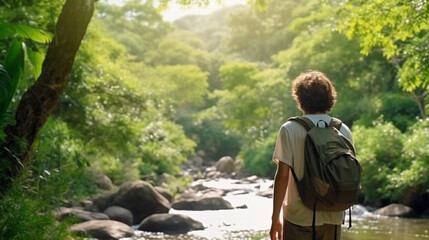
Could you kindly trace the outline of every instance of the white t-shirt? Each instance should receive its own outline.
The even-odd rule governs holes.
[[[299,180],[304,176],[304,143],[307,132],[305,128],[299,123],[292,121],[288,121],[281,126],[278,135],[275,150],[273,155],[273,159],[277,164],[279,160],[293,168]],[[295,181],[291,172],[289,174],[288,185],[284,202],[283,203],[283,215],[291,223],[302,226],[312,226],[313,210],[305,206],[302,202],[297,189]],[[316,216],[315,225],[332,224],[336,225],[341,224],[343,217],[343,211],[337,212],[316,211]],[[318,115],[303,115],[308,118],[317,126],[317,123],[321,120],[329,124],[331,120],[331,116],[324,114]],[[352,142],[352,137],[350,129],[343,123],[341,127],[340,132]]]

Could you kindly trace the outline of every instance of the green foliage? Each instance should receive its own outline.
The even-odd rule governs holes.
[[[150,122],[142,131],[141,162],[139,166],[140,173],[143,175],[154,173],[159,174],[165,173],[174,174],[179,172],[181,164],[187,161],[187,157],[193,154],[195,143],[186,137],[181,127],[168,121],[159,120]]]
[[[48,30],[50,33],[54,32],[55,23],[64,4],[65,0],[52,1],[46,0],[35,1],[21,0],[4,0],[0,6],[0,18],[6,22],[14,24],[23,24],[27,26]],[[40,34],[41,39],[45,38],[42,35],[46,36],[44,32],[36,33],[33,34]]]
[[[113,5],[98,3],[97,8],[99,14],[97,15],[98,19],[102,20],[103,24],[101,28],[105,30],[105,35],[116,40],[127,48],[128,53],[133,55],[139,60],[143,60],[146,53],[152,49],[156,48],[157,43],[164,37],[171,28],[170,24],[162,21],[162,18],[158,11],[153,7],[153,1],[149,1],[131,0],[133,1],[128,1],[121,7]]]
[[[341,29],[346,33],[349,38],[359,34],[363,54],[368,54],[373,47],[382,47],[387,58],[389,58],[399,53],[398,47],[400,43],[412,38],[420,33],[429,30],[429,24],[421,19],[427,19],[428,9],[429,4],[427,2],[415,1],[405,2],[398,0],[388,2],[381,0],[375,1],[365,1],[358,5],[347,4],[345,8],[349,11],[346,21],[341,25]]]
[[[0,29],[2,30],[0,33],[0,39],[11,37],[16,38],[14,37],[18,36],[23,39],[30,39],[33,41],[41,43],[49,43],[52,39],[52,34],[49,33],[23,24],[1,23],[0,24]]]
[[[418,36],[414,37],[406,47],[404,47],[404,52],[402,55],[405,59],[403,64],[400,69],[399,74],[400,84],[404,89],[408,91],[412,91],[422,89],[427,89],[429,82],[429,64],[427,60],[428,56],[427,49],[426,49],[429,42],[429,38],[427,33],[422,36]]]
[[[24,66],[24,48],[23,50],[24,44],[16,40],[13,40],[6,56],[4,69],[2,72],[1,86],[5,94],[1,96],[0,103],[0,116],[4,114],[7,110],[17,89],[18,84],[20,79],[20,76]]]
[[[188,65],[184,66],[179,65],[175,66],[161,66],[156,69],[158,77],[156,81],[152,82],[154,88],[158,88],[158,91],[161,91],[161,96],[165,97],[169,100],[168,104],[182,108],[201,105],[203,102],[203,97],[205,96],[208,85],[207,80],[207,73],[203,72],[195,65]]]
[[[52,15],[58,14],[62,5],[61,1],[46,1],[28,2],[24,3],[19,1],[14,1],[0,7],[0,15],[4,22],[0,23],[0,39],[4,40],[9,47],[4,65],[11,76],[12,80],[19,79],[19,75],[24,68],[25,60],[29,61],[26,67],[33,69],[32,74],[36,79],[40,75],[41,71],[42,63],[44,59],[44,49],[49,42],[53,39],[53,34],[45,30],[47,25],[52,22]],[[45,16],[43,17],[36,17],[38,16]]]
[[[59,198],[65,197],[81,199],[86,197],[91,196],[100,191],[96,184],[96,180],[97,170],[91,168],[91,164],[89,160],[85,155],[87,150],[82,140],[83,138],[78,131],[72,129],[64,122],[50,118],[46,123],[40,134],[38,140],[34,146],[35,151],[32,156],[31,161],[31,167],[30,176],[35,177],[32,183],[44,188],[55,188]]]
[[[79,199],[95,193],[95,186],[92,174],[88,174],[86,167],[89,163],[80,154],[83,148],[82,143],[77,140],[75,133],[64,123],[49,119],[47,123],[40,133],[39,139],[35,145],[34,152],[31,159],[31,167],[24,170],[20,177],[15,179],[13,187],[3,195],[0,201],[0,236],[5,239],[23,240],[26,239],[66,239],[72,236],[69,230],[71,222],[59,222],[53,213],[61,206],[65,197],[75,198]]]
[[[389,176],[393,173],[394,169],[401,161],[404,146],[402,133],[390,123],[379,120],[374,123],[373,127],[369,128],[357,125],[353,126],[352,130],[353,134],[353,138],[357,153],[357,157],[362,165],[363,170],[362,179],[362,190],[366,197],[366,201],[371,202],[377,201],[381,199],[390,199],[392,192],[386,190],[389,183]]]
[[[197,144],[197,149],[203,150],[210,159],[217,160],[224,156],[230,156],[235,157],[239,152],[241,147],[240,145],[241,139],[239,135],[226,129],[225,128],[220,116],[218,110],[215,106],[198,113],[193,116],[192,123],[188,127],[187,131]]]
[[[359,3],[354,5],[351,3],[345,5],[344,10],[344,19],[341,20],[340,29],[348,38],[358,36],[362,54],[368,55],[374,48],[382,48],[384,56],[388,59],[394,58],[395,61],[404,62],[404,64],[398,64],[400,69],[400,84],[403,89],[407,91],[412,91],[421,88],[426,89],[429,83],[427,61],[423,60],[427,57],[427,51],[423,50],[422,46],[426,46],[428,42],[427,34],[429,30],[429,24],[426,20],[429,13],[429,2],[416,0],[412,1],[393,0],[388,2],[381,0],[376,1],[356,1]]]
[[[429,162],[429,119],[424,119],[417,122],[412,126],[405,136],[404,141],[404,152],[401,163],[396,165],[392,174],[388,176],[389,181],[388,188],[392,193],[392,199],[400,199],[405,193],[417,190],[422,194],[428,193],[424,189],[429,189],[429,172],[427,167]]]
[[[244,8],[238,11],[232,13],[228,20],[228,24],[231,28],[231,32],[226,38],[228,44],[227,49],[232,52],[240,54],[242,57],[251,61],[260,61],[269,62],[272,55],[288,47],[293,39],[294,35],[288,28],[288,26],[295,16],[295,10],[300,1],[294,0],[269,0],[264,3],[263,11],[258,11],[262,8]],[[252,1],[255,2],[263,2],[261,1]]]
[[[253,143],[251,148],[244,149],[240,155],[244,160],[244,165],[245,169],[251,173],[256,174],[259,176],[268,177],[273,177],[276,169],[276,164],[272,160],[272,156],[276,143],[277,135],[276,133],[271,135],[263,142],[257,142]]]
[[[383,58],[380,53],[373,53],[367,56],[362,56],[357,41],[349,40],[336,30],[337,21],[335,17],[340,8],[337,2],[325,2],[321,4],[317,1],[309,1],[303,4],[298,4],[294,12],[296,17],[292,19],[287,29],[295,35],[291,42],[291,46],[273,56],[273,60],[276,65],[286,69],[286,78],[293,79],[302,72],[312,68],[326,73],[333,82],[338,93],[338,100],[331,115],[339,116],[344,122],[350,125],[364,115],[378,110],[375,99],[380,92],[391,92],[395,87],[394,77],[395,71],[394,67]]]
[[[409,126],[413,125],[419,115],[419,110],[414,101],[403,93],[386,93],[384,94],[380,94],[372,98],[365,96],[357,103],[349,107],[355,111],[362,111],[363,113],[355,123],[356,124],[368,127],[372,127],[374,121],[375,121],[382,116],[385,121],[391,123],[402,132],[406,132]],[[361,107],[363,109],[356,109]]]
[[[167,190],[167,192],[171,194],[174,197],[182,193],[191,186],[194,179],[189,175],[177,175],[173,176],[168,174],[163,174],[159,177],[158,181],[159,180],[161,180],[161,184],[159,184],[159,181],[155,183],[162,186]]]
[[[254,82],[253,76],[260,71],[257,66],[253,64],[245,63],[231,63],[227,65],[221,66],[219,70],[220,74],[219,74],[223,85],[223,89],[228,90],[232,90],[238,86],[246,86],[253,89],[255,81]]]
[[[414,124],[416,120],[419,115],[419,110],[417,106],[410,97],[403,94],[386,94],[381,96],[382,107],[379,114],[383,115],[385,120],[391,122],[399,129],[404,133],[410,125]]]
[[[68,229],[70,223],[64,222],[58,222],[52,213],[53,209],[49,197],[52,197],[52,193],[48,193],[44,191],[31,192],[25,189],[25,185],[16,186],[23,183],[17,182],[13,188],[4,196],[0,200],[0,235],[2,239],[15,240],[40,239],[53,240],[70,238],[71,234]]]
[[[100,32],[90,28],[87,36],[88,42],[82,45],[82,51],[77,60],[72,88],[68,89],[58,112],[69,124],[82,133],[83,141],[88,143],[86,147],[87,157],[91,161],[94,168],[108,175],[116,185],[128,180],[138,179],[142,175],[168,173],[175,174],[180,170],[180,166],[194,150],[195,143],[188,139],[184,133],[182,127],[172,122],[168,118],[174,119],[176,111],[181,109],[192,108],[201,104],[207,88],[207,75],[194,65],[182,66],[160,66],[156,68],[147,67],[142,63],[131,62],[126,53],[126,48],[111,39],[103,37]]]
[[[42,63],[44,59],[44,57],[42,53],[34,47],[32,48],[26,46],[25,41],[30,42],[30,47],[32,42],[47,43],[53,38],[49,33],[23,24],[11,23],[0,23],[0,39],[11,39],[4,62],[4,70],[2,66],[0,77],[0,88],[2,92],[0,99],[0,123],[2,120],[3,116],[7,111],[19,85],[19,83],[25,68],[33,67],[32,76],[36,78],[40,75]]]
[[[204,49],[211,53],[220,52],[225,53],[225,47],[224,41],[227,36],[226,32],[229,31],[227,21],[231,13],[233,13],[237,8],[241,8],[244,6],[238,6],[231,8],[226,8],[216,12],[210,15],[192,15],[186,16],[175,21],[174,24],[180,31],[182,36],[178,36],[175,32],[169,36],[187,43],[190,45],[199,49]],[[204,43],[202,44],[195,45],[195,40],[189,43],[189,39],[183,39],[183,32],[190,33],[201,40]]]
[[[405,90],[421,93],[418,100],[421,109],[427,109],[428,56],[426,47],[428,42],[427,2],[412,1],[408,4],[401,0],[385,1],[354,1],[355,5],[343,1],[249,0],[250,4],[265,11],[239,7],[220,11],[209,17],[187,17],[175,23],[181,30],[175,32],[171,24],[165,22],[151,1],[132,0],[121,6],[108,5],[100,2],[96,4],[97,10],[78,53],[66,92],[61,98],[54,119],[50,119],[41,133],[32,156],[28,177],[34,184],[30,189],[35,192],[50,191],[66,197],[85,197],[99,191],[96,182],[97,175],[107,174],[116,185],[128,180],[146,178],[157,179],[162,173],[177,174],[184,162],[197,150],[204,150],[209,157],[215,159],[225,155],[242,157],[248,171],[263,176],[272,177],[276,166],[271,160],[278,128],[288,117],[300,114],[290,95],[291,81],[300,73],[309,69],[322,70],[332,79],[338,92],[338,101],[332,114],[339,117],[353,129],[358,156],[364,167],[363,189],[368,202],[387,199],[397,200],[410,189],[428,189],[427,171],[427,120],[414,125],[417,109],[410,99],[399,93],[398,81]],[[1,100],[10,101],[0,110],[6,113],[0,123],[1,127],[13,122],[11,110],[23,88],[22,79],[29,85],[39,75],[46,41],[51,38],[47,32],[54,32],[54,23],[64,1],[25,1],[17,0],[0,7],[0,47],[8,50],[0,53],[0,60],[5,62],[10,78],[0,74]],[[208,4],[206,0],[178,1],[184,4]],[[182,183],[168,183],[176,190],[191,180],[185,178]],[[62,197],[54,197],[50,202],[58,203]],[[6,136],[0,130],[0,140]],[[384,121],[378,119],[382,114]]]
[[[151,65],[196,65],[202,67],[208,66],[209,58],[208,54],[203,51],[194,48],[184,42],[173,39],[168,39],[168,38],[159,42],[158,46],[149,52],[145,56],[145,62]]]
[[[366,128],[361,126],[355,125],[353,129],[355,144],[357,151],[357,156],[361,163],[363,168],[362,183],[362,189],[368,202],[376,202],[380,200],[397,201],[401,201],[403,196],[410,194],[415,197],[426,193],[423,191],[429,187],[429,182],[427,166],[429,157],[428,140],[428,127],[429,119],[424,120],[420,120],[410,127],[408,131],[403,134],[390,123],[376,122],[372,128]]]
[[[294,102],[288,93],[290,84],[284,78],[284,70],[280,69],[269,69],[259,72],[255,66],[242,64],[234,64],[221,68],[220,72],[223,81],[229,87],[214,92],[214,96],[218,99],[217,105],[220,115],[225,122],[226,127],[240,134],[244,145],[253,144],[253,142],[263,139],[276,130],[276,129],[284,120],[284,115],[296,114],[297,112]]]
[[[3,67],[4,66],[0,65],[0,122],[3,122],[4,116],[9,106],[13,91],[12,86],[13,84],[9,75]]]

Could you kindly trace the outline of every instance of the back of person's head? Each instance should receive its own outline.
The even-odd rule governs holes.
[[[310,114],[323,113],[327,113],[331,111],[337,99],[337,94],[335,88],[330,80],[324,73],[317,71],[307,71],[309,72],[302,73],[293,81],[292,90],[292,97],[296,100],[299,109],[305,113]]]

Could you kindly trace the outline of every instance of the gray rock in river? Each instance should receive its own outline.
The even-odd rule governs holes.
[[[160,213],[168,213],[171,207],[169,201],[157,191],[149,184],[143,181],[130,181],[132,182],[127,182],[121,185],[118,190],[113,197],[113,201],[114,205],[122,207],[127,209],[131,211],[134,217],[134,224],[138,224],[145,218],[153,214]]]
[[[99,239],[112,239],[114,240],[134,236],[134,232],[131,227],[123,223],[111,220],[93,220],[82,223],[76,224],[71,226],[70,230],[77,233],[81,235],[90,236]]]
[[[55,213],[56,217],[61,221],[62,220],[69,217],[73,217],[81,221],[82,222],[93,220],[109,220],[109,217],[105,214],[96,212],[86,211],[80,208],[70,208],[62,207],[57,211]]]
[[[217,171],[222,173],[231,174],[234,172],[234,160],[232,157],[228,156],[224,156],[216,162],[215,167]]]
[[[105,214],[112,220],[118,221],[126,224],[130,226],[133,224],[133,214],[127,209],[117,206],[111,206],[104,211],[104,215]]]
[[[374,213],[377,214],[385,216],[394,217],[416,217],[416,215],[415,211],[411,208],[407,206],[400,204],[391,204],[387,206],[386,206],[375,211]]]
[[[197,230],[204,230],[204,227],[202,223],[193,219],[188,216],[181,214],[153,214],[142,221],[137,230],[152,232],[160,232],[174,234],[186,233],[190,231]]]
[[[229,209],[233,209],[233,207],[230,202],[229,202],[225,200],[221,197],[208,197],[210,198],[192,199],[180,200],[172,204],[172,208],[179,210],[214,210]]]

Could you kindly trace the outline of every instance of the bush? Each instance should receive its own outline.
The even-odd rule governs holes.
[[[94,169],[87,168],[91,165],[89,161],[85,156],[85,147],[82,139],[77,132],[72,129],[64,122],[49,117],[40,133],[37,141],[34,145],[34,152],[32,155],[30,165],[31,167],[28,173],[29,177],[33,178],[33,184],[39,184],[39,187],[50,188],[56,188],[58,193],[68,197],[84,198],[100,192],[95,182]],[[49,177],[51,179],[56,178],[51,181],[46,181],[43,176]]]
[[[404,152],[402,162],[394,168],[392,174],[388,176],[389,180],[388,188],[392,193],[392,199],[395,200],[399,199],[403,196],[405,192],[410,191],[412,192],[416,190],[429,189],[429,170],[427,166],[429,166],[429,119],[420,120],[411,126],[404,139]],[[425,191],[416,191],[420,194],[425,194]]]
[[[236,157],[240,150],[240,138],[233,132],[226,129],[217,111],[216,107],[212,107],[194,115],[193,119],[189,120],[190,124],[186,124],[185,128],[187,132],[197,144],[197,150],[203,150],[206,154],[206,156],[214,160],[217,160],[224,156],[229,156]]]
[[[53,240],[70,238],[70,232],[68,231],[70,224],[67,222],[62,222],[58,223],[55,217],[52,213],[58,205],[51,205],[52,202],[60,197],[55,192],[38,189],[36,192],[34,186],[21,182],[31,180],[27,178],[16,182],[15,186],[0,199],[0,233],[1,239],[16,240],[39,239]],[[74,239],[77,239],[74,235]]]
[[[263,143],[256,143],[251,147],[244,150],[240,155],[244,160],[244,168],[250,173],[265,177],[273,177],[275,173],[276,168],[276,164],[272,160],[272,158],[276,142],[277,137],[277,133],[272,133]]]
[[[141,161],[139,164],[139,168],[141,175],[145,175],[154,173],[159,175],[164,173],[175,174],[181,170],[181,165],[188,160],[189,156],[194,153],[194,149],[196,144],[185,135],[182,127],[166,120],[159,120],[149,123],[142,131]]]
[[[381,96],[382,106],[380,113],[383,115],[385,120],[391,122],[399,129],[403,132],[405,132],[409,126],[413,124],[420,113],[417,105],[410,97],[403,94],[398,94],[400,93],[394,94],[389,93]]]
[[[352,131],[358,159],[362,165],[363,171],[361,185],[362,183],[362,190],[365,195],[365,201],[372,202],[382,200],[389,200],[393,193],[387,189],[389,182],[389,177],[392,173],[397,165],[401,162],[401,158],[403,151],[402,135],[399,129],[398,129],[391,123],[379,120],[374,123],[373,128],[369,128],[357,125],[353,126]]]

